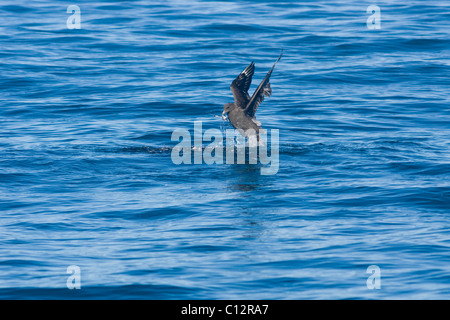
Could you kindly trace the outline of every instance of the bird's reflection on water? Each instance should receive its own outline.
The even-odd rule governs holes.
[[[266,210],[263,205],[259,205],[255,206],[255,203],[258,203],[258,198],[263,197],[264,189],[269,183],[267,176],[261,176],[260,165],[241,164],[241,165],[236,164],[229,167],[233,172],[233,178],[229,183],[227,187],[228,192],[237,193],[236,205],[236,209],[239,209],[240,223],[239,223],[242,230],[241,240],[246,240],[253,241],[256,239],[261,239],[267,231],[268,233],[267,224],[263,217]],[[253,246],[249,242],[249,249],[247,253],[248,257],[252,255],[253,250],[250,250]]]
[[[265,185],[264,176],[261,180],[260,165],[244,164],[236,164],[230,166],[235,174],[235,179],[231,181],[230,185],[227,187],[231,191],[237,191],[248,192],[257,190]],[[250,196],[244,192],[242,195],[244,197]]]

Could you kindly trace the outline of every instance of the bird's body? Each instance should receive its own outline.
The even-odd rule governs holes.
[[[256,119],[255,114],[258,107],[263,101],[265,96],[270,97],[272,91],[269,82],[271,74],[276,64],[280,59],[282,55],[282,52],[271,69],[267,74],[254,93],[252,97],[249,96],[248,91],[251,83],[255,68],[253,61],[246,69],[245,68],[232,83],[230,87],[234,97],[235,102],[225,104],[222,115],[223,119],[227,115],[229,121],[235,129],[239,130],[243,136],[248,137],[256,134],[258,142],[260,141],[259,134],[262,130],[261,123]]]
[[[236,108],[235,104],[233,104],[233,108],[228,114],[228,118],[230,122],[233,126],[234,128],[243,130],[244,131],[250,130],[252,129],[256,131],[262,129],[261,125],[262,124],[255,119],[257,118],[250,118],[245,112],[242,108]]]

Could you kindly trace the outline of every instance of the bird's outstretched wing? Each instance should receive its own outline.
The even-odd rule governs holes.
[[[247,106],[250,100],[250,95],[249,97],[248,91],[250,87],[255,68],[254,62],[251,62],[237,77],[232,83],[230,87],[234,97],[235,105],[243,109]]]
[[[269,81],[273,70],[276,64],[280,59],[282,57],[283,51],[280,54],[280,55],[269,72],[267,74],[256,90],[248,103],[244,109],[247,115],[252,118],[254,117],[257,109],[264,99],[264,96],[270,97],[272,92]]]

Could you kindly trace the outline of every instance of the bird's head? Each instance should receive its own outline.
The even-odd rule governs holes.
[[[229,103],[225,104],[223,108],[222,119],[225,120],[226,120],[226,115],[233,110],[235,106],[234,103]]]

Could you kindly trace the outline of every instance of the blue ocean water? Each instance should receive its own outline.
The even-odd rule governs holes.
[[[450,299],[450,3],[446,1],[198,1],[48,1],[0,1],[0,299]],[[271,77],[273,95],[259,107],[257,117],[265,129],[280,129],[279,170],[276,175],[261,175],[259,165],[175,165],[171,159],[171,133],[178,128],[193,131],[195,121],[203,121],[203,130],[231,128],[218,117],[225,103],[234,101],[228,85],[252,60],[257,64],[251,91],[255,90],[283,47],[285,52]],[[67,29],[67,6],[72,4],[81,7],[81,29]],[[366,8],[374,3],[380,7],[380,29],[368,29]],[[81,289],[68,290],[68,266],[80,267]],[[381,288],[369,289],[367,267],[379,266]]]

